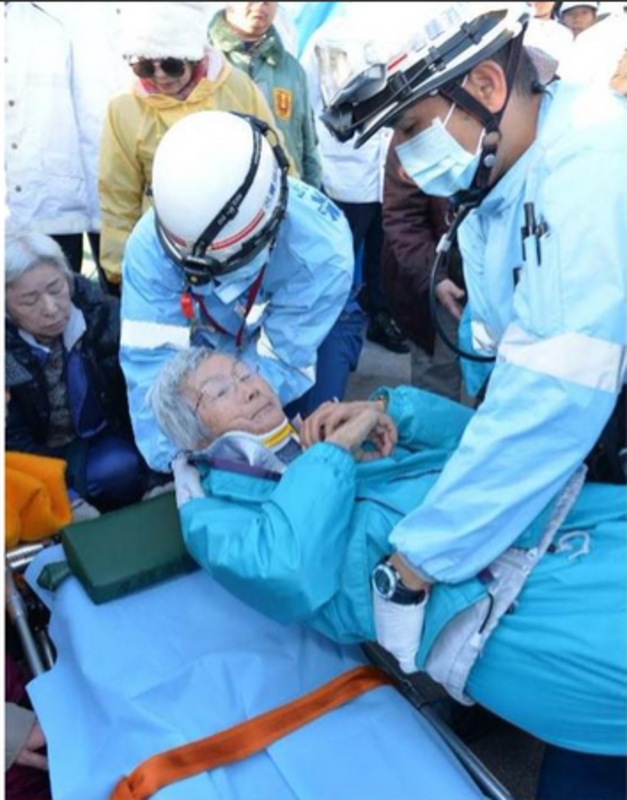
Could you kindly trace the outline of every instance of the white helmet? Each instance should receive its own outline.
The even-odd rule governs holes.
[[[153,169],[153,191],[157,229],[161,242],[169,256],[181,266],[191,283],[200,284],[243,267],[265,248],[273,245],[286,209],[288,161],[278,143],[269,141],[268,135],[273,133],[267,124],[255,118],[219,111],[207,111],[193,114],[177,122],[165,135],[156,152]]]
[[[346,141],[358,133],[357,147],[383,126],[392,124],[401,113],[425,96],[440,92],[477,117],[481,115],[481,108],[459,85],[458,81],[478,63],[490,57],[503,48],[512,40],[517,40],[518,46],[507,77],[512,80],[517,68],[524,28],[529,16],[529,10],[525,3],[457,3],[402,3],[406,11],[395,14],[392,8],[398,3],[387,3],[385,16],[390,22],[384,31],[374,29],[366,34],[363,29],[353,34],[361,40],[344,43],[345,58],[336,42],[332,44],[333,52],[317,54],[322,68],[326,65],[331,74],[323,77],[327,107],[321,118],[339,141]],[[483,120],[487,128],[495,128],[494,122],[485,116]]]

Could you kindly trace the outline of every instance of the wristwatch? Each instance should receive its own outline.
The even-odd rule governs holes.
[[[403,582],[398,570],[385,558],[374,567],[371,578],[373,589],[380,597],[391,602],[403,605],[419,605],[427,598],[427,591],[425,588],[417,589],[410,589]]]

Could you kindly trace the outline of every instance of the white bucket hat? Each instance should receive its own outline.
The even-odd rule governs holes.
[[[123,54],[127,57],[154,59],[177,58],[196,62],[203,58],[207,45],[207,30],[211,14],[211,3],[200,2],[129,2],[125,9],[123,19],[124,30],[123,41]]]

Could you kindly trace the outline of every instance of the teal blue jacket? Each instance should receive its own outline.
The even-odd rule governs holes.
[[[473,412],[464,406],[421,390],[405,387],[388,392],[389,412],[398,427],[399,444],[391,458],[358,464],[346,450],[327,443],[313,447],[293,463],[279,482],[218,469],[206,471],[203,484],[208,498],[189,502],[182,509],[183,532],[189,549],[201,565],[234,594],[266,615],[285,623],[304,622],[338,642],[351,643],[375,638],[370,582],[372,567],[391,550],[387,537],[396,523],[420,505],[435,483],[450,454],[456,449]],[[487,593],[486,587],[476,578],[455,587],[439,583],[431,598],[421,663],[425,660],[430,645],[447,622],[458,612]],[[533,547],[544,530],[552,503],[520,539],[523,546]]]
[[[288,148],[303,181],[317,188],[321,187],[322,173],[317,137],[309,95],[307,76],[300,64],[284,47],[279,35],[273,25],[260,42],[249,48],[225,22],[225,13],[221,10],[214,18],[209,28],[209,38],[212,44],[223,53],[233,65],[247,74],[262,91],[284,136]]]
[[[391,458],[357,465],[349,452],[327,443],[313,447],[292,464],[279,482],[215,469],[206,473],[203,484],[208,498],[190,501],[181,510],[184,535],[189,549],[202,566],[230,591],[263,613],[285,623],[305,622],[336,641],[347,643],[375,638],[369,575],[373,566],[390,550],[387,539],[392,526],[424,499],[458,440],[472,412],[448,400],[413,389],[398,389],[392,395],[390,411],[398,425],[400,445]]]
[[[396,523],[425,500],[452,452],[457,448],[473,412],[451,401],[410,387],[389,391],[389,412],[399,428],[399,445],[390,458],[358,465],[347,451],[330,444],[317,444],[293,462],[279,481],[220,469],[209,469],[202,478],[207,498],[192,500],[181,508],[183,533],[191,554],[218,582],[250,606],[283,623],[303,622],[342,644],[375,639],[370,580],[373,565],[392,551],[387,538]],[[621,487],[587,485],[560,530],[566,546],[545,556],[527,582],[514,613],[503,617],[469,679],[468,692],[474,699],[546,741],[571,749],[608,754],[624,753],[627,732],[625,726],[626,587],[625,582],[625,495]],[[478,576],[459,584],[437,584],[431,594],[418,662],[422,666],[440,632],[456,614],[487,595],[488,587]],[[515,543],[531,549],[543,534],[554,503],[550,503]],[[578,532],[593,545],[579,557]]]

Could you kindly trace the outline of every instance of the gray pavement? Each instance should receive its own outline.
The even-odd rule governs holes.
[[[538,773],[543,752],[542,743],[491,714],[477,707],[467,709],[447,699],[444,692],[425,676],[419,676],[415,681],[416,688],[427,697],[433,706],[499,781],[509,790],[515,800],[535,800]],[[391,353],[378,345],[366,342],[360,360],[358,370],[351,376],[347,392],[347,400],[364,399],[382,385],[395,386],[410,383],[410,356]]]
[[[410,383],[410,356],[393,354],[380,346],[366,341],[360,357],[359,367],[350,377],[347,392],[347,400],[364,399],[381,385],[394,386]]]

